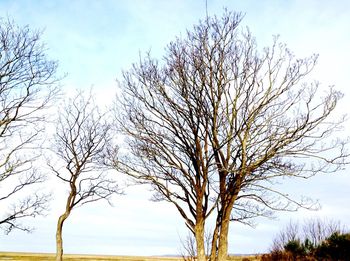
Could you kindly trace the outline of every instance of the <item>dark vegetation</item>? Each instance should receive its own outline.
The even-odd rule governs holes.
[[[332,260],[345,261],[350,259],[350,233],[340,226],[340,224],[333,221],[323,221],[319,220],[312,220],[306,221],[302,228],[296,223],[290,223],[275,239],[270,253],[262,256],[262,260],[266,261],[291,260]]]

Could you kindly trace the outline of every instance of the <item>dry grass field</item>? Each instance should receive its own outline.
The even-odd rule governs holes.
[[[129,261],[180,261],[180,258],[146,257],[119,256],[115,256],[93,255],[72,255],[68,254],[64,256],[64,260],[71,261],[85,260],[88,261],[124,261],[122,260]],[[41,261],[50,261],[54,260],[55,254],[33,253],[20,253],[4,252],[0,252],[0,260],[9,260],[32,261],[36,260]]]
[[[120,256],[114,256],[92,255],[71,255],[67,254],[69,255],[64,255],[64,260],[69,261],[81,261],[79,260],[86,261],[182,261],[183,259],[179,257],[154,257]],[[54,254],[34,253],[24,253],[4,252],[0,252],[0,260],[7,260],[30,261],[51,261],[55,259]],[[233,261],[242,261],[243,259],[252,261],[259,260],[254,256],[233,256],[228,260]]]

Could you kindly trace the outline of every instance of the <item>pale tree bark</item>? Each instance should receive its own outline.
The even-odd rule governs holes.
[[[55,76],[57,68],[57,63],[48,59],[43,46],[40,41],[41,33],[32,31],[27,27],[18,27],[12,21],[0,20],[0,188],[0,206],[3,211],[0,217],[0,227],[7,235],[14,229],[30,232],[33,228],[20,222],[29,218],[33,218],[46,212],[50,198],[49,193],[43,193],[41,186],[45,180],[45,176],[37,167],[38,160],[42,157],[43,143],[45,139],[45,124],[51,119],[48,109],[56,98],[59,92],[57,85],[59,79]]]
[[[48,164],[52,171],[58,178],[69,186],[69,191],[64,212],[59,218],[57,223],[56,238],[56,260],[61,261],[63,258],[63,241],[62,237],[63,225],[75,207],[105,199],[109,204],[112,195],[121,192],[116,183],[116,180],[109,175],[108,160],[110,153],[115,153],[117,148],[113,144],[110,134],[111,126],[106,120],[106,114],[101,114],[98,109],[94,104],[91,94],[86,99],[81,91],[65,107],[60,109],[60,115],[56,129],[55,142],[52,149],[56,158],[56,162],[48,161]]]
[[[63,252],[64,254],[63,245],[63,240],[62,236],[63,228],[63,224],[70,214],[70,210],[67,210],[66,208],[66,212],[62,214],[59,218],[57,223],[56,234],[56,261],[62,261],[63,259]]]
[[[196,252],[197,260],[199,261],[203,261],[207,260],[206,257],[205,248],[204,233],[204,220],[196,224],[195,231],[196,248]]]
[[[120,133],[126,137],[123,152],[114,162],[115,168],[142,183],[150,184],[155,192],[154,199],[168,201],[175,206],[197,241],[197,257],[202,258],[203,233],[201,229],[210,215],[216,215],[216,221],[212,233],[210,260],[223,260],[227,257],[229,224],[234,221],[252,225],[255,217],[268,216],[279,210],[290,211],[300,208],[313,209],[318,207],[313,200],[296,199],[275,188],[274,184],[284,178],[309,178],[319,173],[332,173],[342,168],[347,162],[348,155],[346,151],[347,139],[334,138],[344,122],[344,117],[333,117],[334,111],[342,95],[332,87],[326,88],[322,97],[320,84],[316,82],[308,83],[308,76],[317,62],[317,55],[297,60],[286,46],[274,38],[271,47],[259,50],[254,38],[248,30],[241,30],[238,26],[242,18],[240,14],[226,12],[222,18],[207,18],[185,36],[170,43],[162,60],[154,60],[150,54],[140,58],[140,62],[124,73],[124,80],[120,85],[122,91],[116,106],[116,117]]]
[[[228,256],[228,236],[230,219],[230,215],[231,215],[230,211],[228,212],[226,212],[223,216],[221,224],[220,233],[218,240],[218,243],[217,256],[216,260],[226,260]]]
[[[64,253],[63,246],[63,241],[62,237],[63,225],[64,222],[70,213],[65,213],[59,217],[56,230],[56,261],[62,261],[63,259],[63,251]]]
[[[63,252],[64,254],[63,245],[63,240],[62,236],[63,228],[64,223],[69,216],[73,208],[76,196],[77,191],[75,186],[76,180],[70,184],[71,188],[67,199],[65,211],[58,219],[56,231],[56,261],[62,261],[63,259]]]

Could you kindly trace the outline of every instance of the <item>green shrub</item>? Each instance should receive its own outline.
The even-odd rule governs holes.
[[[322,259],[339,260],[349,260],[350,254],[350,233],[346,234],[342,234],[335,232],[337,233],[334,233],[324,241],[322,242],[320,246],[318,246],[315,252],[315,256],[318,258]]]
[[[285,251],[291,253],[293,257],[302,256],[304,255],[304,250],[302,244],[301,245],[300,240],[291,240],[287,242],[287,243],[284,247],[284,249]]]
[[[274,239],[272,248],[270,253],[262,256],[262,261],[314,261],[318,260],[327,261],[331,261],[335,260],[340,261],[350,261],[350,233],[345,233],[345,226],[342,230],[339,222],[323,222],[319,220],[311,220],[304,225],[301,233],[298,223],[291,223]]]
[[[311,240],[310,240],[307,238],[306,238],[302,247],[303,247],[303,251],[305,255],[312,255],[315,249],[315,247]]]
[[[304,243],[300,243],[302,242],[298,239],[294,240],[292,240],[288,241],[286,245],[284,247],[285,252],[289,253],[290,256],[295,260],[298,258],[304,258],[308,256],[312,256],[314,251],[314,246],[310,240],[309,239],[305,239]]]

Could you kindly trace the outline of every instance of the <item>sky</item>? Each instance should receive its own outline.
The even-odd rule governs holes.
[[[106,0],[102,1],[94,0],[0,0],[0,17],[12,19],[19,25],[28,25],[33,29],[43,30],[42,41],[46,44],[48,57],[59,62],[59,75],[66,75],[60,84],[67,93],[72,90],[93,88],[102,105],[107,105],[112,102],[117,90],[116,79],[120,78],[122,70],[130,68],[133,62],[137,62],[140,54],[150,51],[153,57],[161,58],[166,45],[176,37],[183,34],[206,15],[205,0]],[[256,38],[259,48],[271,44],[273,35],[280,35],[281,41],[286,43],[296,56],[303,57],[316,53],[320,54],[319,62],[312,75],[312,79],[320,81],[323,86],[333,85],[344,93],[345,97],[339,104],[338,113],[348,113],[350,106],[350,91],[348,78],[350,74],[350,1],[344,0],[331,1],[321,0],[243,0],[208,0],[208,14],[221,16],[225,7],[232,11],[239,11],[245,14],[241,27],[248,26]],[[126,195],[113,197],[113,208],[106,203],[90,204],[74,210],[65,224],[63,235],[65,253],[128,255],[160,255],[181,253],[181,241],[188,233],[183,221],[173,206],[163,203],[156,203],[149,201],[151,194],[148,188],[139,186],[126,189]],[[331,175],[321,175],[309,180],[286,180],[281,186],[284,190],[296,195],[306,195],[319,200],[323,208],[317,212],[304,210],[291,213],[277,213],[277,220],[258,219],[256,229],[239,224],[232,224],[229,237],[229,253],[255,253],[268,251],[274,236],[290,219],[297,220],[314,217],[334,219],[350,227],[350,166],[346,169]],[[64,206],[63,196],[66,189],[58,185],[52,189],[54,197],[48,216],[27,221],[37,229],[30,235],[16,230],[9,235],[0,235],[0,251],[55,252],[55,228],[58,216],[62,213]],[[345,125],[344,137],[350,133],[349,120]]]

